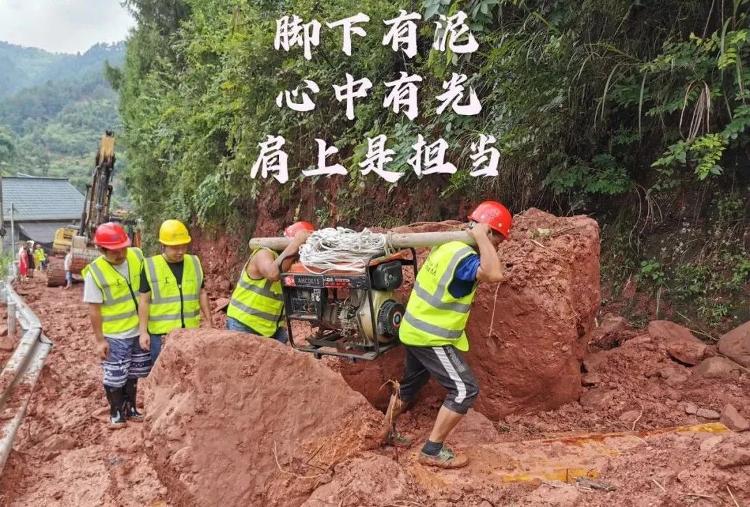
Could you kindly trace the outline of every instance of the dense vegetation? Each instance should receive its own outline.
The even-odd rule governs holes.
[[[83,192],[89,181],[98,140],[106,128],[121,129],[117,107],[118,97],[105,77],[106,65],[121,66],[126,52],[124,43],[111,45],[98,44],[80,55],[54,54],[37,49],[20,47],[0,42],[0,116],[0,146],[5,138],[13,148],[14,156],[3,167],[4,174],[24,174],[66,177]],[[120,199],[125,195],[124,184],[117,188]],[[117,170],[124,170],[125,164],[120,162]]]
[[[408,173],[390,188],[416,184],[417,177],[406,162],[418,134],[449,142],[448,158],[458,165],[468,158],[470,144],[480,132],[496,136],[503,157],[498,178],[473,178],[463,169],[450,176],[425,177],[418,185],[433,185],[443,200],[494,196],[518,211],[534,205],[560,213],[592,213],[603,225],[605,278],[614,290],[634,274],[644,286],[675,305],[688,304],[699,321],[716,324],[735,314],[749,270],[743,237],[747,204],[750,109],[750,38],[748,0],[584,0],[578,3],[543,0],[358,0],[258,0],[127,0],[139,23],[129,42],[124,70],[110,75],[119,90],[131,166],[129,182],[136,204],[149,223],[174,214],[206,224],[226,223],[251,209],[263,191],[278,192],[287,200],[315,181],[302,178],[301,171],[317,161],[316,137],[335,143],[348,174],[337,199],[366,199],[368,190],[389,187],[374,175],[362,176],[356,165],[365,157],[367,138],[384,133],[396,155],[389,169]],[[289,52],[273,50],[277,18],[293,14],[325,24],[360,12],[370,15],[366,38],[354,37],[352,57],[341,52],[341,30],[322,29],[321,42],[307,61],[299,48]],[[454,13],[464,10],[481,47],[472,56],[431,50],[437,15]],[[435,115],[434,100],[453,71],[467,75],[485,107],[479,117],[462,117],[451,112]],[[290,156],[290,181],[285,185],[248,177],[260,143],[270,134],[284,136]],[[400,8],[422,14],[418,56],[409,60],[381,44],[386,28],[381,21],[397,17]],[[420,75],[420,116],[413,122],[382,107],[385,82],[396,79],[400,71]],[[355,121],[346,120],[343,106],[332,97],[331,86],[344,83],[346,73],[370,79],[374,85],[367,99],[358,101]],[[315,111],[304,114],[278,108],[273,100],[280,91],[297,87],[306,78],[320,84]],[[409,209],[401,209],[401,218],[409,220]]]

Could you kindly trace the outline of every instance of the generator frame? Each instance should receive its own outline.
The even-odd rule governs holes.
[[[380,343],[372,294],[373,286],[371,272],[371,268],[389,261],[398,260],[402,266],[411,266],[415,281],[418,271],[418,263],[415,248],[407,248],[389,256],[384,254],[370,257],[366,267],[362,273],[305,273],[285,272],[281,274],[282,293],[284,297],[285,311],[289,342],[294,349],[313,354],[318,360],[324,355],[345,357],[355,361],[359,359],[372,360],[401,344],[397,335],[390,343]],[[293,312],[292,289],[296,288],[325,291],[332,290],[334,298],[337,298],[337,289],[363,290],[367,292],[372,330],[373,344],[344,351],[340,350],[339,341],[343,336],[340,330],[325,330],[322,324],[323,305],[319,301],[314,315]],[[309,345],[305,346],[294,342],[292,321],[305,321],[318,328],[315,336],[307,339]],[[402,252],[411,252],[411,258],[397,257]]]

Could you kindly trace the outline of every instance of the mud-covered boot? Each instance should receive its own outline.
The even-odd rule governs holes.
[[[106,395],[110,405],[110,423],[109,425],[110,429],[116,429],[125,427],[127,423],[124,409],[125,401],[124,388],[116,388],[105,386]]]
[[[125,417],[132,422],[142,422],[144,418],[143,414],[137,411],[136,405],[137,395],[137,379],[128,379],[124,387],[125,395]]]
[[[391,396],[381,432],[381,439],[382,445],[389,445],[397,447],[402,447],[406,448],[411,446],[412,440],[408,437],[399,433],[396,429],[396,420],[401,413],[406,409],[406,403],[401,400],[397,393],[391,394]]]

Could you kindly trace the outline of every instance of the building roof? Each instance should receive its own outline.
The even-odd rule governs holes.
[[[80,220],[84,204],[85,197],[64,178],[30,177],[2,177],[2,200],[5,222],[10,221],[10,207],[13,203],[13,216],[15,221],[38,220],[57,220],[61,221]]]
[[[70,225],[70,222],[66,221],[57,222],[47,221],[42,222],[22,222],[18,224],[18,228],[23,235],[37,243],[46,245],[50,245],[53,243],[55,234],[57,230]]]

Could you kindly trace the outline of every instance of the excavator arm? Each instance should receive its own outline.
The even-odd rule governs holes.
[[[87,184],[87,192],[78,235],[86,237],[89,242],[93,237],[94,232],[98,226],[109,220],[110,203],[112,191],[111,180],[115,162],[114,146],[115,142],[113,131],[106,131],[101,139],[95,160],[95,168],[92,175],[91,183]]]
[[[59,229],[56,234],[56,240],[53,246],[58,252],[70,250],[72,257],[71,272],[78,275],[84,266],[100,255],[93,242],[95,230],[100,225],[110,220],[110,207],[112,192],[111,180],[113,175],[115,160],[114,146],[115,142],[113,131],[106,131],[101,140],[95,159],[95,166],[90,183],[87,186],[86,195],[81,217],[81,225],[69,232],[68,228]],[[47,285],[51,287],[63,285],[65,273],[63,269],[62,261],[58,258],[59,262],[51,263],[48,270]],[[66,235],[73,231],[78,232],[67,240]]]

